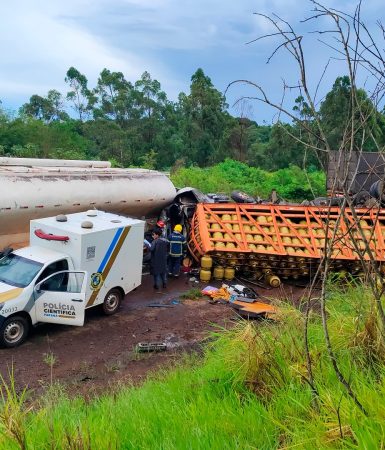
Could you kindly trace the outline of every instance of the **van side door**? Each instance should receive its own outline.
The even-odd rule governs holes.
[[[86,293],[87,279],[87,273],[83,271],[73,271],[63,270],[53,274],[36,284],[34,291],[36,318],[37,322],[42,322],[81,326],[84,324],[84,320],[86,301],[85,297]]]

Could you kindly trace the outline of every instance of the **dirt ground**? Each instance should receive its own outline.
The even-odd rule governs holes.
[[[13,349],[0,349],[0,373],[6,378],[9,371],[13,366],[14,376],[18,387],[26,386],[37,396],[51,380],[51,363],[53,381],[57,381],[67,387],[68,391],[89,396],[112,389],[121,382],[138,383],[154,370],[177,361],[184,352],[199,349],[199,345],[217,325],[228,327],[236,317],[236,313],[230,306],[222,304],[211,304],[206,300],[185,300],[177,304],[180,295],[192,287],[201,287],[201,284],[191,284],[189,277],[184,275],[179,280],[170,280],[168,289],[162,294],[153,293],[151,276],[145,274],[141,287],[127,295],[118,313],[110,317],[104,316],[98,307],[87,311],[85,325],[81,327],[43,324],[33,329],[27,341],[20,347]],[[287,286],[283,288],[268,290],[257,288],[257,292],[262,296],[273,298],[285,298],[295,303],[303,293],[302,288]],[[161,353],[139,353],[134,350],[139,342],[166,342],[167,350]],[[148,306],[154,303],[170,305],[167,307]]]

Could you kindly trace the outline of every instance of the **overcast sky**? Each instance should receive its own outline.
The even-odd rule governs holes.
[[[267,66],[266,61],[274,47],[274,41],[263,41],[246,46],[248,41],[271,31],[266,21],[254,14],[255,12],[276,13],[292,24],[296,30],[305,34],[304,41],[309,77],[315,86],[331,51],[327,47],[318,43],[313,35],[306,32],[315,28],[313,24],[304,25],[299,22],[311,13],[312,4],[305,0],[69,0],[3,0],[0,4],[0,99],[6,109],[16,110],[34,94],[46,95],[49,89],[56,89],[63,93],[67,90],[64,81],[66,71],[71,65],[86,75],[92,88],[103,68],[123,72],[128,80],[135,81],[146,70],[159,81],[170,99],[175,100],[181,91],[188,92],[191,76],[199,66],[212,80],[217,89],[224,91],[229,82],[238,79],[245,79],[261,84],[276,100],[281,97],[282,78],[293,85],[299,77],[294,65],[282,52]],[[368,26],[374,29],[376,20],[385,21],[384,0],[363,0],[363,12]],[[274,113],[254,102],[250,102],[246,114],[260,123],[264,120],[271,122]],[[327,92],[335,78],[345,69],[336,63],[328,69],[322,89]],[[357,3],[345,0],[330,0],[326,5],[350,11]],[[254,95],[236,86],[228,92],[228,103],[232,106],[235,100],[244,94]],[[236,114],[234,106],[231,111]]]

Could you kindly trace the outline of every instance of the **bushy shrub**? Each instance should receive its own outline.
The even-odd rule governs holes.
[[[268,197],[274,188],[281,197],[288,200],[299,201],[325,195],[325,173],[318,171],[307,172],[296,166],[293,166],[273,172],[268,172],[256,167],[252,167],[237,161],[227,159],[218,165],[203,169],[198,167],[181,168],[172,175],[172,180],[177,187],[181,187],[190,186],[198,189],[205,193],[214,192],[222,192],[228,194],[235,190],[241,190],[253,196]]]

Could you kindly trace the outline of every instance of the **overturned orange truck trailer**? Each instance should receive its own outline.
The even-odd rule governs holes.
[[[355,209],[356,219],[351,209],[346,209],[342,214],[339,208],[304,206],[290,206],[243,204],[199,204],[192,219],[189,249],[198,262],[203,255],[210,255],[216,265],[235,268],[236,272],[246,273],[249,277],[257,279],[267,274],[273,274],[285,279],[315,274],[325,250],[326,241],[334,236],[333,246],[331,256],[333,269],[358,273],[362,270],[359,254],[368,260],[371,254],[380,264],[385,261],[385,210],[371,209]]]

